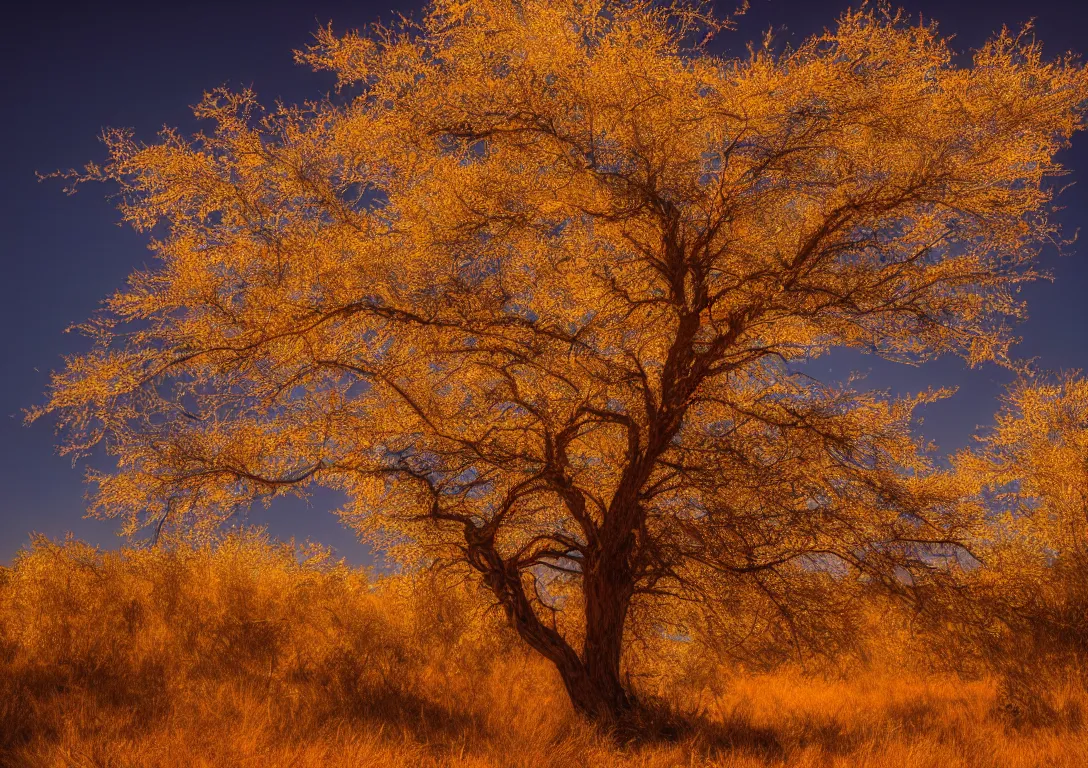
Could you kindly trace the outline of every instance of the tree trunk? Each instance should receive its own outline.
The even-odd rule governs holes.
[[[579,661],[573,664],[555,663],[559,672],[570,700],[576,711],[594,723],[607,727],[617,724],[632,707],[632,701],[620,682],[617,670],[612,683],[602,683],[600,674],[591,675],[586,663]]]
[[[528,607],[521,615],[513,614],[514,625],[525,640],[549,659],[559,672],[572,705],[584,717],[606,728],[619,724],[634,707],[635,701],[622,682],[620,668],[623,644],[624,627],[632,593],[631,580],[624,567],[588,567],[585,574],[585,638],[582,655],[578,654],[552,630],[533,620],[524,620]]]
[[[580,656],[557,631],[541,622],[524,591],[520,573],[504,563],[489,541],[473,541],[476,568],[485,573],[485,579],[503,607],[512,626],[529,646],[551,661],[559,672],[572,704],[579,713],[596,723],[608,727],[618,724],[636,703],[621,681],[620,669],[625,621],[633,592],[633,579],[628,564],[629,546],[620,546],[614,549],[611,557],[594,556],[586,561],[583,579],[585,602],[585,637],[583,651]]]
[[[585,639],[583,653],[584,674],[590,694],[579,701],[572,692],[572,700],[576,707],[595,720],[614,722],[630,711],[634,703],[631,695],[622,683],[620,669],[623,644],[624,628],[632,591],[631,579],[625,562],[620,563],[598,560],[587,568],[584,579],[585,599]]]

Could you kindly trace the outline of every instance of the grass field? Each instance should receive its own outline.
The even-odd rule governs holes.
[[[468,590],[368,579],[364,574],[247,537],[218,547],[104,554],[75,543],[55,545],[40,541],[0,575],[0,764],[15,766],[690,766],[863,766],[901,768],[920,766],[1088,766],[1088,694],[1071,682],[1052,689],[1052,714],[1041,723],[1018,723],[995,679],[968,680],[885,663],[831,676],[784,668],[760,675],[675,657],[670,672],[643,683],[666,706],[686,712],[679,728],[663,729],[649,717],[642,738],[630,742],[599,734],[575,717],[552,670],[524,653]]]

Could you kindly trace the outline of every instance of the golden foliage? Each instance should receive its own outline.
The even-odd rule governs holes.
[[[973,615],[967,647],[955,648],[960,655],[982,654],[985,663],[1002,671],[1009,694],[1025,714],[1044,719],[1052,715],[1050,704],[1033,683],[1039,668],[1062,670],[1088,680],[1088,430],[1088,381],[1072,374],[1024,379],[1010,389],[993,428],[981,437],[977,448],[958,457],[958,466],[985,490],[990,518],[979,547],[983,562],[970,576],[969,605],[960,601],[952,607],[955,613]]]
[[[1088,565],[1088,381],[1070,373],[1054,379],[1025,380],[1011,388],[992,430],[981,438],[981,450],[963,460],[966,467],[977,472],[999,496],[1009,516],[1004,523],[1021,543],[1025,543],[1052,564],[1058,561],[1077,560]]]
[[[242,505],[318,483],[346,491],[345,521],[410,563],[458,563],[488,583],[523,640],[557,665],[575,702],[588,712],[614,712],[628,703],[619,677],[625,629],[635,621],[681,623],[688,604],[702,605],[707,623],[741,601],[766,624],[785,621],[799,649],[821,628],[819,572],[846,568],[901,592],[948,574],[933,558],[977,534],[980,514],[960,476],[939,470],[909,434],[913,408],[939,392],[903,402],[812,381],[794,365],[842,345],[914,362],[953,352],[973,363],[1007,360],[1008,321],[1023,314],[1014,289],[1032,276],[1035,249],[1056,234],[1046,217],[1056,154],[1084,124],[1088,73],[1072,59],[1045,61],[1036,42],[1004,32],[960,66],[935,28],[872,10],[845,13],[835,28],[781,54],[762,49],[728,60],[689,43],[715,21],[697,4],[612,0],[435,0],[420,23],[339,36],[326,29],[299,60],[337,74],[340,98],[264,112],[251,92],[214,91],[196,110],[214,129],[190,139],[169,130],[150,146],[116,130],[105,135],[110,159],[79,177],[116,183],[125,220],[152,235],[158,264],[135,274],[87,329],[98,345],[54,376],[46,412],[59,415],[66,451],[79,456],[104,441],[117,470],[95,475],[94,510],[124,519],[130,531],[148,523],[215,527]],[[580,620],[562,627],[554,609],[561,594],[584,606]]]

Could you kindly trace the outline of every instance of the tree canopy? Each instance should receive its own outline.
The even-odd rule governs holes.
[[[117,468],[94,476],[94,510],[141,525],[215,525],[254,500],[325,484],[347,492],[344,521],[409,563],[463,567],[487,585],[523,639],[557,666],[577,708],[594,717],[613,719],[632,704],[621,674],[621,654],[635,622],[661,629],[692,604],[710,618],[745,610],[787,628],[801,645],[824,596],[862,579],[906,594],[947,570],[946,549],[967,540],[981,519],[958,474],[941,468],[911,433],[912,410],[942,393],[902,400],[810,378],[799,364],[840,346],[914,363],[952,352],[972,363],[1009,360],[1010,323],[1024,312],[1015,289],[1035,276],[1033,257],[1057,233],[1047,217],[1057,153],[1084,124],[1088,75],[1073,59],[1046,60],[1030,36],[1002,32],[963,64],[934,27],[875,10],[845,13],[835,27],[794,48],[754,47],[740,59],[712,53],[698,38],[723,24],[699,5],[613,0],[434,0],[420,21],[341,35],[324,28],[298,61],[336,73],[339,93],[308,104],[262,110],[251,92],[211,91],[197,110],[215,129],[191,138],[170,130],[148,146],[122,130],[105,133],[110,159],[76,176],[116,184],[124,219],[150,236],[157,263],[136,273],[85,329],[96,344],[54,376],[45,413],[58,414],[67,451],[79,455],[104,442]]]
[[[991,494],[990,517],[985,543],[986,568],[975,576],[979,594],[998,609],[990,611],[1021,646],[1032,644],[1031,653],[1035,658],[1088,651],[1088,381],[1072,374],[1020,381],[1010,390],[991,430],[980,438],[980,447],[959,457],[960,469],[975,473],[981,485]],[[1024,654],[1002,654],[1016,660]]]

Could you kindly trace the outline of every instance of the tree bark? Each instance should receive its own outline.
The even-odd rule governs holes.
[[[572,665],[556,664],[568,696],[576,711],[584,717],[597,724],[606,727],[616,725],[633,708],[633,701],[620,682],[618,673],[613,677],[614,685],[602,682],[600,675],[591,675],[587,665],[580,661]]]
[[[469,562],[480,572],[506,612],[507,618],[522,640],[552,663],[559,673],[572,704],[579,713],[596,723],[608,727],[618,724],[634,707],[635,701],[621,680],[621,663],[625,624],[636,581],[629,562],[635,538],[618,516],[597,550],[587,553],[583,567],[583,588],[585,611],[585,634],[582,654],[578,653],[559,632],[541,621],[525,591],[521,573],[516,564],[504,561],[497,551],[491,534],[466,523],[466,539],[469,543]]]
[[[624,626],[632,592],[632,581],[626,568],[608,567],[598,561],[585,572],[585,640],[582,655],[578,654],[556,630],[543,624],[535,614],[521,587],[519,574],[496,569],[490,572],[489,584],[504,607],[510,623],[524,641],[552,663],[559,673],[572,705],[584,717],[604,727],[615,726],[634,707],[634,699],[623,684],[620,672]]]
[[[586,677],[595,697],[593,705],[598,711],[597,718],[614,722],[630,711],[634,703],[630,693],[623,684],[621,677],[621,663],[625,623],[631,599],[633,583],[625,557],[597,558],[588,564],[584,577],[585,615],[585,640],[582,654]]]
[[[619,589],[607,569],[595,568],[586,573],[586,641],[581,657],[555,629],[541,622],[524,592],[519,571],[504,564],[490,541],[475,540],[472,562],[485,576],[485,580],[503,607],[510,623],[522,640],[552,663],[559,673],[570,700],[576,711],[595,723],[608,727],[619,721],[632,705],[632,700],[622,684],[619,665],[622,646],[623,628],[630,596],[629,590]]]

